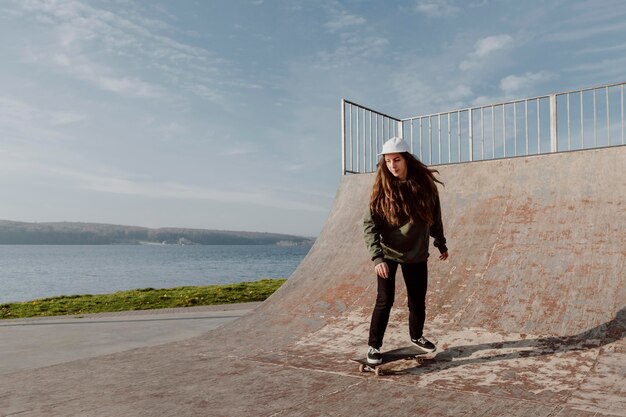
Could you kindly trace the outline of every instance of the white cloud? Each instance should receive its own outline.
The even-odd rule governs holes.
[[[128,96],[147,98],[152,98],[164,95],[164,93],[160,87],[145,82],[139,79],[112,74],[113,70],[103,65],[92,62],[85,57],[76,57],[73,59],[64,54],[56,54],[53,59],[56,63],[65,68],[67,72],[78,78],[92,83],[103,90]]]
[[[458,7],[453,5],[450,1],[446,0],[432,0],[428,1],[418,0],[415,6],[414,10],[419,13],[421,13],[429,17],[442,17],[451,16],[457,14],[460,10]]]
[[[74,111],[56,110],[46,110],[22,100],[9,97],[0,97],[0,126],[2,126],[2,140],[14,142],[27,140],[31,143],[41,141],[48,141],[54,139],[61,139],[65,138],[62,132],[59,128],[70,125],[76,124],[88,119],[85,115]]]
[[[456,80],[440,84],[434,84],[415,77],[415,71],[408,69],[393,73],[391,76],[393,88],[397,93],[404,107],[409,109],[411,117],[456,109],[463,107],[468,99],[473,93],[472,88],[466,84]]]
[[[472,90],[469,86],[461,84],[456,86],[450,90],[447,94],[449,97],[451,99],[459,101],[467,98],[472,95]]]
[[[576,64],[563,69],[564,72],[581,74],[588,79],[584,82],[588,85],[598,84],[598,80],[608,80],[623,81],[624,77],[624,68],[626,68],[626,56],[619,54],[615,54],[615,58],[608,58],[593,62]]]
[[[228,144],[226,148],[217,151],[216,154],[224,157],[237,156],[253,154],[258,152],[258,148],[257,150],[256,147],[247,147],[239,145],[240,146],[233,146],[232,144]]]
[[[363,61],[367,62],[383,56],[385,51],[389,44],[388,39],[379,36],[358,34],[342,35],[338,46],[333,51],[323,51],[318,54],[318,59],[313,64],[316,68],[328,70],[351,65],[357,65]]]
[[[0,97],[0,121],[2,121],[4,126],[11,122],[17,125],[30,123],[37,115],[38,111],[32,106],[22,101],[5,97]]]
[[[501,35],[497,36],[491,36],[481,39],[475,43],[475,48],[474,55],[481,58],[497,50],[506,48],[513,42],[513,38],[509,35]]]
[[[140,97],[156,97],[161,95],[158,88],[140,80],[124,77],[113,77],[100,74],[95,74],[94,78],[89,78],[105,90]],[[89,74],[91,74],[91,68],[89,68]]]
[[[285,167],[285,170],[289,172],[300,171],[301,171],[306,168],[306,165],[304,164],[293,164]]]
[[[502,99],[498,97],[480,96],[471,101],[472,106],[482,106],[487,105],[501,101],[502,101]]]
[[[460,70],[468,70],[473,68],[480,67],[484,60],[495,52],[497,51],[506,49],[513,45],[513,39],[510,35],[506,34],[504,35],[490,36],[480,39],[475,42],[473,51],[469,54],[468,58],[460,63]]]
[[[326,212],[327,208],[314,204],[304,202],[306,196],[301,196],[300,201],[280,195],[286,190],[272,190],[252,185],[247,189],[212,188],[208,186],[196,186],[173,181],[153,181],[127,174],[72,154],[45,146],[35,149],[28,147],[14,146],[3,150],[11,156],[0,165],[0,175],[21,176],[23,183],[28,181],[54,188],[62,188],[103,193],[162,199],[204,201],[226,203],[239,203],[288,210],[298,210],[316,212]]]
[[[179,31],[164,21],[147,18],[137,13],[115,13],[76,1],[49,2],[33,0],[14,2],[15,7],[26,11],[23,16],[36,18],[50,34],[47,45],[33,44],[22,49],[37,57],[38,63],[58,66],[71,76],[89,82],[103,90],[131,97],[148,98],[171,96],[182,89],[214,102],[220,102],[223,96],[219,91],[235,87],[244,89],[257,88],[256,84],[236,78],[236,71],[226,71],[232,63],[217,56],[207,49],[177,41],[174,36]],[[151,80],[157,78],[158,82],[144,80],[146,71],[139,68],[150,68],[152,74]]]
[[[575,30],[566,30],[548,35],[547,40],[564,41],[579,41],[596,36],[609,36],[612,34],[623,34],[626,29],[626,21],[622,21],[616,23],[590,27],[578,28]]]
[[[580,41],[585,39],[599,36],[598,40],[603,44],[608,40],[607,35],[615,34],[618,38],[622,36],[626,27],[626,11],[623,0],[606,0],[602,1],[592,0],[585,0],[572,3],[572,13],[564,15],[564,19],[558,20],[550,32],[546,37],[548,40],[565,41]]]
[[[331,20],[324,25],[332,31],[337,31],[342,30],[349,27],[365,24],[367,22],[365,18],[357,15],[349,14],[345,11],[341,11],[333,10],[331,13]]]
[[[276,195],[272,195],[261,190],[238,191],[196,186],[171,182],[162,182],[140,181],[123,178],[95,176],[81,172],[64,172],[60,174],[72,176],[81,182],[75,186],[88,190],[107,193],[122,194],[155,198],[211,201],[225,203],[240,203],[264,206],[268,207],[286,209],[324,212],[326,209],[318,206],[291,200],[286,200]]]
[[[626,43],[617,44],[608,46],[604,45],[605,46],[596,46],[580,49],[576,51],[577,54],[598,53],[613,52],[620,51],[626,49]]]
[[[541,71],[539,72],[527,72],[521,75],[510,75],[501,79],[500,84],[500,89],[504,92],[505,96],[509,97],[513,95],[522,93],[531,94],[537,85],[555,78],[555,75],[547,71]]]
[[[87,120],[87,117],[81,114],[74,112],[61,112],[55,111],[50,113],[50,119],[49,117],[50,123],[54,126],[63,126],[76,124]]]

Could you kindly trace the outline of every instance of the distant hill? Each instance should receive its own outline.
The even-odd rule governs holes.
[[[174,228],[162,228],[154,229],[141,227],[90,223],[67,222],[39,223],[19,222],[4,220],[0,220],[0,244],[44,244],[61,245],[78,244],[82,245],[131,244],[170,244],[193,245],[264,245],[271,244],[287,246],[312,244],[315,239],[291,235],[271,233],[194,229]]]

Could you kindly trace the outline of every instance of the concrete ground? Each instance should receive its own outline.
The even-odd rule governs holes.
[[[170,309],[91,314],[76,316],[61,316],[40,318],[18,319],[0,321],[0,375],[18,371],[31,370],[81,359],[95,357],[142,347],[154,346],[187,339],[198,336],[244,315],[261,303],[240,304]]]

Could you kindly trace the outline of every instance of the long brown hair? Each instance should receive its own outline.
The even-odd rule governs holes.
[[[407,222],[415,223],[420,220],[430,225],[433,224],[432,210],[435,199],[438,195],[437,183],[444,184],[433,175],[440,172],[428,167],[407,151],[400,154],[406,162],[407,168],[407,174],[406,181],[399,181],[387,168],[384,155],[380,159],[377,165],[376,175],[369,204],[372,214],[381,218],[392,226],[399,226]]]

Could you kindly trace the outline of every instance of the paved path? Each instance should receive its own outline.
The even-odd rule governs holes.
[[[228,305],[109,313],[91,314],[79,316],[61,316],[40,318],[5,320],[0,320],[0,375],[18,371],[35,369],[43,367],[142,347],[153,346],[194,337],[234,320],[255,308],[260,303],[248,303]]]

